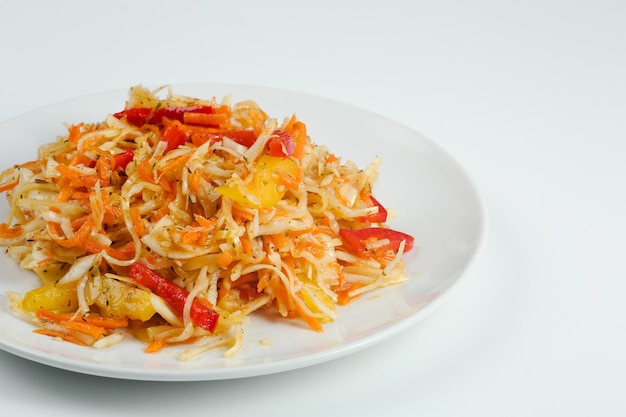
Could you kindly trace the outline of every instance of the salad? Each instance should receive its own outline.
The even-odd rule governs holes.
[[[243,329],[251,314],[265,314],[296,321],[318,333],[339,315],[339,308],[365,293],[408,280],[402,255],[413,248],[414,237],[388,227],[388,210],[374,197],[373,188],[381,161],[376,157],[365,169],[332,153],[326,146],[316,145],[308,135],[306,124],[293,115],[281,121],[268,115],[254,100],[231,103],[230,97],[205,99],[175,95],[168,86],[152,90],[139,85],[131,88],[124,108],[95,123],[72,124],[56,141],[40,146],[37,159],[12,166],[0,174],[0,191],[6,194],[10,216],[0,226],[0,244],[19,266],[36,274],[41,285],[23,294],[8,292],[14,313],[34,324],[36,333],[81,345],[103,348],[133,337],[145,343],[145,352],[157,352],[169,346],[185,346],[179,357],[185,360],[212,349],[223,349],[226,356],[234,356],[244,343]]]

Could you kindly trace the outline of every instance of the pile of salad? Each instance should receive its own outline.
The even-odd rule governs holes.
[[[146,352],[157,352],[169,346],[184,345],[180,358],[187,359],[212,349],[223,349],[226,356],[233,356],[243,345],[243,327],[252,313],[260,311],[286,319],[298,320],[316,332],[337,318],[338,308],[367,292],[408,280],[402,256],[413,247],[414,237],[387,227],[388,210],[372,195],[380,161],[377,157],[363,169],[311,141],[305,124],[294,115],[279,122],[252,100],[235,103],[175,95],[168,86],[151,91],[141,85],[131,88],[124,108],[105,117],[102,122],[70,125],[66,134],[40,147],[37,159],[10,167],[0,175],[0,191],[6,194],[11,214],[0,226],[0,243],[21,268],[36,273],[41,285],[23,294],[8,293],[14,313],[34,324],[36,333],[82,345],[107,348],[131,336],[145,343]]]

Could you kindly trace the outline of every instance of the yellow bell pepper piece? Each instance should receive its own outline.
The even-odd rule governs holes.
[[[289,158],[262,155],[254,166],[253,177],[249,184],[244,184],[242,180],[238,179],[231,179],[224,185],[216,188],[216,191],[222,195],[233,200],[246,207],[253,208],[270,208],[277,204],[285,195],[287,188],[281,178],[286,175],[291,178],[298,178],[300,169],[297,163]]]
[[[101,293],[96,299],[94,304],[100,307],[101,311],[104,316],[117,317],[126,317],[132,320],[148,321],[156,312],[151,300],[150,293],[141,289],[126,284],[111,278],[103,278]]]
[[[39,308],[58,313],[67,313],[75,311],[78,306],[78,299],[77,295],[76,284],[60,285],[54,282],[52,282],[37,288],[29,291],[25,293],[22,303],[22,308],[29,312],[36,312]]]

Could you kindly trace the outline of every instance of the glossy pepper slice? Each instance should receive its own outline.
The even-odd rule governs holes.
[[[139,284],[145,287],[164,300],[178,314],[182,317],[185,304],[189,295],[188,291],[154,271],[145,265],[138,262],[136,262],[131,265],[129,277]],[[210,332],[214,331],[219,319],[219,315],[209,303],[199,298],[194,298],[191,305],[190,315],[193,323]]]
[[[113,156],[114,162],[114,169],[118,169],[125,170],[127,166],[134,158],[134,152],[131,148],[127,148],[122,152]]]
[[[209,106],[200,105],[198,106],[174,107],[167,107],[155,110],[148,108],[139,107],[137,108],[126,109],[113,114],[113,116],[119,119],[126,118],[127,122],[138,127],[140,127],[147,123],[154,124],[160,124],[164,118],[181,122],[183,122],[185,113],[196,113],[211,114],[215,113],[213,107]]]
[[[404,252],[408,252],[413,248],[414,238],[408,234],[391,229],[375,227],[369,227],[371,228],[355,229],[340,228],[339,233],[343,241],[358,254],[364,256],[377,256],[391,249],[395,254],[399,249],[401,242],[405,241]]]
[[[168,125],[163,129],[162,134],[161,140],[167,143],[164,153],[167,153],[181,146],[187,142],[188,136],[184,129],[180,125],[179,123],[173,123]]]
[[[122,111],[113,114],[113,116],[119,119],[125,118],[128,123],[133,125],[139,127],[143,126],[147,121],[153,110],[149,108],[132,108],[130,109],[126,109]]]
[[[369,196],[369,200],[371,200],[371,207],[378,207],[378,212],[361,217],[360,220],[364,222],[377,223],[383,223],[387,221],[388,212],[382,204],[376,200],[373,196]]]
[[[278,129],[273,132],[273,136],[268,140],[267,145],[269,151],[269,155],[275,157],[289,157],[293,155],[295,150],[295,145],[294,141],[292,137],[288,132]]]

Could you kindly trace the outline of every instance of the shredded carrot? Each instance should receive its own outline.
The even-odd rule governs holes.
[[[170,212],[169,205],[169,204],[172,200],[173,202],[172,197],[167,198],[167,196],[161,207],[154,212],[151,218],[151,221],[156,222],[162,218]]]
[[[116,224],[122,217],[122,209],[112,201],[106,193],[102,193],[102,200],[104,208],[104,224]]]
[[[299,176],[301,179],[301,175],[294,176],[283,171],[275,171],[275,175],[277,175],[280,184],[284,185],[287,189],[291,189],[293,190],[298,189],[300,181],[297,180]]]
[[[113,248],[109,247],[103,249],[111,256],[117,259],[122,260],[128,260],[132,259],[135,255],[135,244],[132,240],[122,247],[118,249]],[[97,253],[98,251],[91,253]]]
[[[68,342],[70,342],[78,345],[85,346],[86,344],[84,341],[77,337],[70,334],[55,330],[47,329],[36,329],[32,332],[55,338],[59,338]]]
[[[192,155],[193,154],[189,153],[178,157],[169,162],[167,165],[160,170],[161,174],[164,174],[182,166],[183,165],[189,160]]]
[[[294,124],[297,120],[297,118],[295,114],[293,114],[290,118],[288,122],[284,125],[283,130],[287,132],[291,135],[293,135],[293,128]]]
[[[182,243],[187,245],[194,244],[198,244],[202,237],[202,233],[201,233],[197,231],[188,231],[183,234],[182,239]]]
[[[251,109],[250,114],[250,118],[252,122],[252,127],[255,133],[255,136],[258,136],[262,130],[266,117],[266,115],[261,111],[257,109]]]
[[[14,238],[20,236],[23,232],[22,226],[20,225],[16,225],[11,227],[10,228],[8,224],[5,223],[1,223],[3,224],[0,224],[0,238],[4,238],[9,239]]]
[[[69,163],[70,166],[75,166],[80,165],[91,166],[95,161],[83,153],[79,152],[76,152],[76,153]]]
[[[230,107],[230,106],[223,104],[222,105],[214,106],[213,109],[215,113],[222,114],[226,114],[230,119],[230,117],[232,113]]]
[[[104,328],[84,322],[74,321],[64,321],[60,323],[60,324],[67,329],[77,331],[81,333],[86,334],[92,337],[96,340],[106,335],[106,331]]]
[[[288,234],[282,233],[276,233],[278,234],[271,235],[271,239],[276,248],[280,248],[279,249],[287,247],[287,246],[291,241],[287,235]]]
[[[295,303],[296,308],[298,313],[304,320],[308,324],[311,329],[317,332],[322,332],[323,328],[319,321],[314,317],[309,314],[299,303]],[[301,299],[301,293],[299,292],[298,294]]]
[[[233,205],[232,209],[233,217],[236,219],[250,221],[254,219],[254,214],[249,212],[242,209],[237,205]]]
[[[115,329],[124,328],[128,326],[129,322],[127,318],[120,318],[92,316],[86,316],[81,319],[90,324],[95,325],[107,329]]]
[[[61,202],[65,202],[69,200],[71,195],[74,190],[69,186],[70,180],[68,177],[62,177],[59,181],[57,185],[59,192],[56,198],[56,201]]]
[[[141,237],[145,236],[148,232],[142,220],[141,214],[139,208],[135,207],[130,207],[130,217],[133,225],[133,229],[138,236]]]
[[[250,240],[247,235],[244,234],[244,235],[240,237],[240,239],[242,246],[243,252],[247,255],[251,255],[252,253],[252,244]]]
[[[294,150],[294,157],[300,160],[303,156],[306,143],[307,134],[306,129],[306,125],[299,121],[294,122],[294,133],[292,133],[292,137],[294,140],[295,145]]]
[[[85,215],[84,215],[71,221],[70,224],[74,229],[78,229],[79,228],[90,218],[91,214],[87,214]]]
[[[14,188],[19,182],[20,181],[13,181],[15,182],[7,183],[6,183],[1,186],[0,187],[0,192],[3,192],[8,191]]]
[[[232,289],[233,288],[237,288],[237,287],[245,284],[257,282],[258,280],[258,274],[256,273],[246,273],[248,274],[241,275],[238,279],[234,281],[229,277],[228,280],[230,281]]]
[[[354,283],[347,286],[341,290],[340,291],[336,291],[337,295],[337,304],[340,305],[346,305],[352,301],[352,300],[357,297],[351,297],[350,298],[349,293],[363,286],[359,283]]]
[[[109,186],[113,170],[115,163],[111,153],[99,152],[99,157],[96,163],[97,178],[101,181],[101,186]]]
[[[221,126],[227,123],[229,118],[228,114],[224,113],[214,113],[212,114],[188,112],[184,114],[183,122],[187,124],[207,126]]]
[[[229,251],[224,251],[219,254],[218,259],[218,265],[223,268],[227,267],[234,259],[234,255]]]
[[[167,343],[165,339],[156,339],[148,344],[145,349],[145,353],[156,353],[160,351],[165,347],[167,346]]]
[[[93,227],[93,222],[91,218],[88,218],[74,234],[73,236],[67,239],[63,240],[56,240],[56,243],[64,247],[69,248],[75,247],[87,239]]]
[[[71,168],[68,166],[64,164],[59,164],[56,166],[56,170],[64,177],[62,178],[67,178],[70,180],[75,180],[80,179],[83,175],[81,172]]]
[[[70,188],[71,193],[68,198],[70,200],[79,201],[84,200],[82,201],[89,200],[92,194],[89,192],[81,191],[77,191],[73,188]]]
[[[208,219],[203,216],[199,214],[195,214],[194,217],[200,226],[207,228],[213,228],[217,222],[218,220],[215,216],[210,219]]]
[[[147,182],[154,183],[155,183],[153,172],[152,164],[150,160],[151,159],[146,159],[139,165],[138,169],[138,173],[141,179]]]
[[[72,313],[55,313],[51,311],[43,309],[38,309],[35,314],[39,319],[46,320],[59,324],[66,321],[78,321],[107,329],[113,329],[128,327],[128,318],[113,318],[88,315],[80,316],[76,316]]]
[[[194,171],[189,175],[188,182],[189,191],[195,195],[198,195],[199,191],[201,188],[201,176],[198,172]]]
[[[68,130],[69,134],[68,137],[68,141],[72,143],[78,143],[79,140],[82,134],[81,132],[82,128],[82,124],[77,124],[79,125],[74,125],[70,126]]]
[[[163,189],[166,193],[171,194],[173,193],[176,188],[164,177],[166,176],[161,176],[158,183]]]
[[[293,300],[290,294],[283,284],[279,277],[271,274],[267,282],[267,286],[278,304],[283,306],[289,311],[293,311],[296,303]]]
[[[323,258],[326,253],[326,248],[319,244],[310,240],[306,240],[300,239],[297,243],[296,247],[299,251],[311,253],[314,257],[319,258]]]

